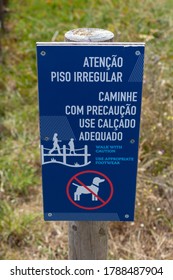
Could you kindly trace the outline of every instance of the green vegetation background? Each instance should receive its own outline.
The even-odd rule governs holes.
[[[67,226],[65,222],[47,223],[43,221],[42,210],[41,183],[37,91],[36,52],[36,41],[51,41],[56,31],[58,31],[57,41],[63,41],[65,32],[71,29],[82,27],[96,27],[111,30],[115,35],[115,40],[121,42],[146,41],[145,73],[144,78],[142,120],[140,142],[138,180],[136,211],[136,218],[134,223],[110,223],[109,230],[109,259],[173,259],[173,253],[173,202],[173,192],[172,183],[173,179],[172,164],[172,125],[173,59],[173,0],[143,0],[139,1],[131,0],[126,1],[116,0],[68,0],[44,0],[36,1],[12,0],[7,4],[5,20],[6,32],[1,32],[0,99],[0,227],[0,259],[66,259],[68,247],[67,240]]]

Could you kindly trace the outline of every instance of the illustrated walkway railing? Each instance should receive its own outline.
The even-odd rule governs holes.
[[[91,163],[92,162],[88,161],[88,157],[92,155],[88,153],[88,147],[89,146],[85,145],[84,148],[79,149],[75,149],[75,151],[74,153],[70,152],[70,149],[65,146],[67,145],[63,145],[63,148],[60,148],[61,153],[58,153],[56,149],[55,151],[57,152],[50,153],[48,152],[52,149],[44,148],[44,147],[42,144],[41,146],[42,164],[54,163],[58,163],[66,165],[75,167],[79,167],[87,165]],[[72,157],[74,158],[78,157],[82,157],[84,158],[84,162],[82,165],[78,164],[77,163],[73,165],[74,164],[69,164],[67,163],[67,159],[68,157]],[[58,161],[52,157],[58,157],[62,158],[62,161]],[[50,161],[45,161],[45,157],[51,157],[51,159]],[[82,153],[77,153],[80,151],[85,151]],[[47,153],[43,151],[48,151]]]

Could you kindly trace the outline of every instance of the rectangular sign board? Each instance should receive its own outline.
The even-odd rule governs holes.
[[[83,43],[79,45],[75,43],[37,43],[38,84],[39,92],[40,132],[42,168],[42,175],[44,210],[44,220],[72,220],[133,221],[134,217],[139,135],[144,56],[144,43],[102,43],[93,44]]]

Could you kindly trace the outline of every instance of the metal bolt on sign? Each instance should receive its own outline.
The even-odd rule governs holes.
[[[45,57],[46,53],[45,51],[41,51],[41,53],[40,53],[43,57],[44,55]]]

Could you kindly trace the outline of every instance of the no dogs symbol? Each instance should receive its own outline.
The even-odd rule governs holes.
[[[108,204],[108,203],[111,199],[113,195],[113,185],[109,178],[104,174],[100,172],[91,170],[87,170],[78,173],[72,177],[69,181],[67,185],[66,191],[68,198],[71,202],[71,203],[80,208],[87,210],[94,210],[103,207]]]

